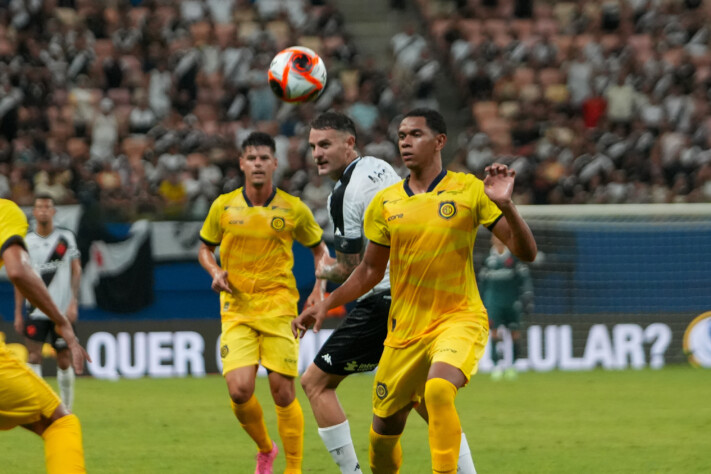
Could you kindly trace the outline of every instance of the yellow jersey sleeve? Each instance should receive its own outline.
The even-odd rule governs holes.
[[[206,218],[200,231],[200,237],[202,241],[209,245],[219,245],[222,240],[223,234],[223,230],[220,222],[222,214],[224,210],[224,195],[222,195],[217,198],[213,202]]]
[[[314,247],[320,243],[322,239],[323,231],[316,221],[310,209],[300,199],[295,207],[295,209],[298,215],[296,225],[293,231],[293,236],[296,241],[307,247]]]
[[[472,208],[476,210],[475,214],[478,219],[478,224],[482,225],[490,229],[492,225],[496,223],[502,215],[502,212],[494,202],[485,194],[483,181],[477,179],[476,185],[472,186],[473,200],[473,204]]]
[[[14,244],[21,244],[24,248],[24,238],[28,229],[28,223],[25,215],[19,207],[14,202],[0,198],[0,267],[5,263],[2,259],[2,255],[7,248]]]
[[[380,245],[389,247],[391,242],[390,233],[383,211],[384,201],[384,192],[388,189],[386,188],[375,195],[366,210],[364,220],[364,232],[367,239]]]

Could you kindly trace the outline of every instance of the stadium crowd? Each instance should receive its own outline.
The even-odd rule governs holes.
[[[616,0],[547,2],[530,0],[428,1],[417,1],[436,47],[470,101],[473,126],[459,140],[459,151],[455,165],[477,173],[495,159],[510,165],[518,171],[519,203],[654,203],[711,201],[711,64],[709,20],[711,9],[699,0]]]
[[[438,107],[434,84],[443,70],[453,76],[468,100],[472,126],[449,142],[457,150],[449,168],[478,173],[496,159],[517,169],[517,203],[711,202],[711,157],[709,107],[711,79],[708,10],[689,1],[633,0],[582,2],[533,2],[502,0],[417,2],[424,29],[409,27],[391,37],[392,69],[378,70],[374,58],[360,55],[344,29],[345,18],[326,0],[188,0],[182,1],[0,0],[0,196],[28,206],[36,193],[51,193],[59,204],[99,200],[109,220],[132,220],[142,216],[203,219],[214,197],[242,185],[237,165],[238,144],[254,129],[275,136],[279,161],[276,181],[285,191],[301,196],[323,226],[328,221],[323,203],[333,184],[315,174],[306,139],[310,119],[329,108],[349,114],[359,127],[361,152],[385,159],[404,175],[390,124],[405,110],[418,106]],[[267,83],[266,68],[276,52],[295,43],[313,48],[324,58],[330,75],[327,88],[316,102],[297,106],[283,104],[274,97]]]

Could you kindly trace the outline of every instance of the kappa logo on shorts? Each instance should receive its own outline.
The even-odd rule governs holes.
[[[439,208],[439,216],[445,219],[450,219],[456,215],[457,211],[456,205],[454,201],[445,201],[440,203]]]
[[[382,400],[387,397],[388,393],[387,385],[381,382],[378,382],[376,386],[376,391],[375,389],[376,395],[377,397]]]
[[[227,345],[223,345],[220,350],[220,354],[223,359],[228,355],[229,351],[229,349]]]
[[[322,357],[323,360],[330,365],[332,365],[332,359],[330,355],[331,354],[323,354]]]
[[[271,222],[271,227],[277,231],[279,232],[283,230],[285,226],[285,222],[284,218],[280,217],[274,217]]]

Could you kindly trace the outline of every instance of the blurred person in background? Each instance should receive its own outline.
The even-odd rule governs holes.
[[[533,308],[533,287],[528,266],[519,260],[506,246],[502,241],[492,234],[491,239],[492,246],[490,252],[479,271],[479,286],[483,301],[489,316],[491,347],[491,355],[494,366],[492,373],[492,379],[499,381],[504,375],[509,379],[516,378],[515,362],[521,356],[521,331],[523,315],[531,313]],[[502,351],[503,330],[507,330],[510,334],[513,348],[510,366],[504,370],[503,361],[507,358],[499,356]]]
[[[72,231],[54,225],[55,205],[52,196],[39,194],[35,197],[33,213],[36,223],[35,229],[27,234],[25,242],[33,266],[42,278],[55,304],[74,326],[78,317],[78,295],[82,269],[75,236]],[[15,330],[26,338],[29,366],[38,376],[42,377],[42,351],[44,343],[49,340],[56,352],[57,364],[57,381],[63,403],[71,411],[74,397],[75,374],[71,365],[71,354],[67,343],[58,332],[56,324],[40,309],[30,304],[25,308],[26,299],[16,287],[15,292],[15,313],[14,322]]]

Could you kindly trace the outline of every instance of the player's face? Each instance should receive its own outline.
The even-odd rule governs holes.
[[[446,135],[442,134],[436,134],[427,126],[425,117],[406,117],[401,122],[398,131],[398,144],[401,156],[404,163],[410,170],[416,170],[422,168],[432,161],[435,154],[443,148],[446,141]]]
[[[269,146],[247,146],[240,158],[240,167],[245,175],[245,180],[248,184],[259,186],[267,184],[271,184],[272,177],[277,166],[277,159],[273,154]]]
[[[55,208],[51,199],[36,199],[34,204],[33,211],[33,215],[36,220],[38,224],[46,224],[52,221],[55,214]]]
[[[348,159],[351,155],[355,145],[355,137],[349,133],[337,130],[329,129],[322,130],[312,129],[309,136],[309,144],[312,152],[313,158],[317,166],[318,174],[322,176],[327,175],[336,180],[341,177],[348,163]]]

